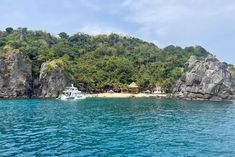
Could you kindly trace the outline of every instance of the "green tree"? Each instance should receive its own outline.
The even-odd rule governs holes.
[[[8,27],[5,29],[8,34],[12,33],[14,30],[12,27]]]
[[[69,38],[69,35],[66,33],[64,32],[62,32],[58,34],[60,38],[65,39]]]

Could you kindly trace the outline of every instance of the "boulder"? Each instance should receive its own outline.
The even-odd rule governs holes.
[[[70,81],[68,77],[62,68],[54,68],[49,70],[48,67],[50,64],[50,62],[45,62],[47,63],[43,63],[41,67],[39,81],[39,89],[37,95],[38,97],[47,98],[54,98],[58,97],[67,85],[69,85]]]
[[[195,57],[191,57],[186,65],[186,69],[190,69],[191,67],[191,70],[187,72],[183,75],[184,79],[181,78],[177,83],[175,87],[174,92],[175,96],[178,97],[186,99],[194,99],[199,100],[197,99],[210,100],[223,100],[231,98],[232,92],[233,91],[232,86],[232,78],[231,74],[228,70],[228,65],[225,63],[221,63],[218,59],[211,55],[210,54],[207,58],[195,61]]]
[[[31,97],[32,89],[32,66],[29,60],[25,57],[23,53],[16,50],[12,50],[3,56],[0,60],[0,98],[27,98]]]

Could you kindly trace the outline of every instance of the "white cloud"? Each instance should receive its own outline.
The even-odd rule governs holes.
[[[231,0],[226,0],[222,1],[218,0],[211,1],[207,0],[167,0],[169,1],[161,0],[137,0],[125,0],[122,5],[124,7],[129,9],[130,13],[126,18],[127,21],[133,22],[139,25],[140,27],[137,33],[146,39],[151,39],[154,35],[159,38],[169,38],[173,39],[178,37],[180,33],[180,35],[185,38],[190,37],[191,39],[200,35],[206,34],[206,31],[213,30],[213,27],[217,27],[214,25],[221,25],[221,22],[225,21],[234,21],[235,7],[235,1]],[[169,42],[173,42],[170,39]]]
[[[230,62],[234,63],[235,58],[233,50],[233,42],[235,39],[235,0],[166,0],[124,0],[121,6],[129,11],[125,18],[126,21],[138,26],[134,33],[136,36],[145,40],[154,42],[162,47],[172,44],[182,46],[201,45],[216,55],[224,61]]]
[[[123,35],[128,35],[125,33],[126,32],[118,28],[110,26],[103,24],[91,24],[93,25],[88,25],[81,28],[80,31],[81,32],[83,32],[91,35],[106,34],[117,33]]]

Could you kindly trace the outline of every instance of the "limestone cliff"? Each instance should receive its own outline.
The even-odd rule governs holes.
[[[0,62],[0,98],[22,98],[39,97],[48,98],[57,97],[70,82],[66,74],[61,66],[59,61],[54,61],[43,63],[41,67],[40,74],[40,78],[32,78],[32,65],[30,61],[26,59],[25,55],[17,50],[13,50],[1,55]]]
[[[235,99],[235,70],[233,69],[234,70],[230,70],[230,71],[232,75],[232,89],[233,99]]]
[[[1,57],[0,62],[0,98],[26,98],[31,96],[32,90],[31,86],[32,84],[32,70],[31,63],[25,58],[24,54],[16,50],[13,51],[8,53]]]
[[[47,62],[42,64],[40,72],[39,83],[39,88],[37,96],[39,97],[48,98],[54,98],[59,96],[59,95],[64,89],[68,84],[69,86],[70,81],[65,73],[62,68],[52,65],[55,64],[55,61],[51,61],[53,62]],[[53,66],[55,67],[52,67]]]
[[[212,55],[209,55],[206,59],[198,60],[193,56],[191,57],[186,65],[186,69],[189,71],[185,73],[177,83],[176,88],[175,86],[174,92],[175,96],[179,97],[180,98],[190,99],[203,100],[218,100],[231,99],[232,97],[232,78],[231,74],[228,70],[228,67],[226,63],[222,63]]]

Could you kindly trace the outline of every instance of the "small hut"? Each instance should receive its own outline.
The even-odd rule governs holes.
[[[135,94],[139,93],[139,86],[134,82],[132,82],[128,87],[128,92],[131,93],[135,93]]]
[[[160,94],[165,93],[161,90],[163,89],[159,86],[157,86],[153,89],[153,93],[156,94]]]

